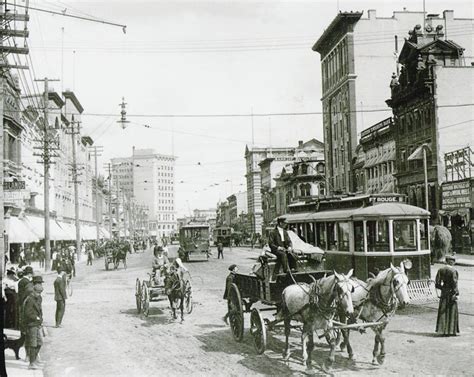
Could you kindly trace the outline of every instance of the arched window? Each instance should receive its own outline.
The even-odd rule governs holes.
[[[302,164],[301,167],[301,174],[303,175],[307,175],[308,173],[308,165],[306,164]]]

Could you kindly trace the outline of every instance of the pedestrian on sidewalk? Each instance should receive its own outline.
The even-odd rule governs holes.
[[[224,293],[223,299],[227,301],[229,293],[230,292],[231,286],[235,279],[235,275],[238,271],[238,268],[236,264],[232,264],[228,268],[230,272],[227,277],[226,280],[225,292]],[[223,320],[227,325],[228,323],[228,319],[230,314],[229,310],[223,318]]]
[[[218,255],[218,259],[220,259],[222,256],[222,259],[224,259],[223,252],[224,247],[222,242],[219,242],[217,246]]]
[[[42,299],[41,294],[43,290],[43,285],[42,287],[43,280],[41,276],[33,276],[33,291],[25,300],[23,309],[24,313],[25,341],[25,347],[29,360],[29,369],[38,369],[40,366],[37,360],[38,354],[43,343],[42,336],[42,325],[43,321],[42,304]]]
[[[23,322],[23,306],[26,299],[33,291],[33,269],[31,266],[27,266],[22,270],[23,276],[18,282],[18,289],[17,312],[19,315],[19,320],[20,330],[23,335],[25,332],[25,328]]]
[[[58,328],[61,327],[62,321],[65,311],[65,306],[67,297],[66,288],[66,283],[64,277],[65,271],[60,268],[58,271],[58,274],[54,282],[54,286],[56,306],[55,320],[56,326],[54,327]]]
[[[455,258],[452,254],[445,257],[446,262],[446,266],[440,268],[436,276],[435,283],[436,289],[440,289],[441,293],[436,326],[436,332],[441,335],[446,336],[456,336],[459,332],[459,317],[457,301],[459,296],[458,283],[458,271],[453,267],[455,263]]]

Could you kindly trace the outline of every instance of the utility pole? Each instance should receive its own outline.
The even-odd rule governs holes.
[[[120,205],[119,186],[117,181],[116,192],[116,207],[117,225],[117,229],[118,239],[120,239]]]
[[[49,181],[50,165],[55,163],[51,159],[59,155],[55,152],[58,148],[56,140],[51,135],[52,131],[49,126],[49,82],[56,81],[60,81],[57,79],[49,79],[46,77],[43,79],[38,79],[34,81],[44,81],[43,106],[43,136],[42,140],[36,140],[40,142],[40,146],[34,148],[37,149],[41,149],[40,153],[33,154],[42,158],[37,162],[43,163],[44,171],[44,223],[45,257],[45,272],[49,271],[51,262],[50,239],[50,212]]]
[[[80,174],[78,171],[76,149],[76,135],[80,133],[80,123],[82,122],[72,120],[70,124],[72,129],[69,132],[71,136],[72,144],[72,156],[73,160],[71,166],[72,177],[74,186],[75,208],[75,216],[76,238],[76,246],[77,260],[80,261],[81,247],[81,237],[79,215],[79,187],[78,185],[80,182],[78,178]],[[74,127],[77,123],[77,129]]]
[[[100,213],[99,212],[99,196],[98,173],[98,168],[97,157],[100,156],[103,151],[103,147],[101,146],[95,146],[91,148],[93,151],[95,167],[95,200],[96,204],[95,208],[96,228],[96,245],[99,246],[100,232],[100,223],[102,219],[102,217]]]
[[[25,44],[29,33],[27,29],[27,21],[29,20],[28,7],[25,8],[25,14],[18,14],[16,8],[13,3],[8,5],[5,1],[1,0],[0,3],[0,155],[3,161],[4,131],[4,106],[6,94],[4,86],[6,73],[12,68],[23,69],[28,69],[28,66],[19,64],[9,64],[7,57],[8,54],[28,54],[30,50],[26,47],[17,47],[14,37],[20,37],[25,38]],[[3,190],[4,176],[3,162],[0,168],[0,259],[1,263],[0,270],[0,278],[3,278],[5,272],[4,267],[5,256],[8,251],[8,245],[5,235],[4,210],[4,194]],[[24,30],[19,30],[16,29],[16,21],[24,21]],[[4,44],[9,38],[13,39],[14,45]],[[0,374],[7,373],[3,365],[0,368]],[[13,21],[13,25],[9,24]]]
[[[104,167],[108,172],[108,201],[107,199],[108,207],[108,216],[109,220],[108,227],[109,235],[109,239],[113,239],[112,230],[112,166],[110,162],[103,165]]]

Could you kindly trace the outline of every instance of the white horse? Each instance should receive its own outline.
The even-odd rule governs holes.
[[[317,329],[323,330],[331,346],[330,354],[327,360],[329,367],[334,361],[334,357],[336,342],[332,331],[333,327],[332,321],[337,307],[341,308],[343,312],[347,315],[353,314],[353,307],[351,294],[354,288],[350,279],[353,269],[346,275],[335,272],[331,276],[322,278],[309,285],[304,283],[291,285],[284,289],[282,296],[282,303],[281,314],[284,320],[286,341],[285,350],[283,356],[286,361],[290,355],[289,340],[291,319],[303,323],[302,338],[302,346],[303,360],[307,367],[311,368],[311,353],[314,347],[313,332]]]
[[[408,286],[409,280],[405,272],[403,261],[398,268],[391,264],[389,268],[380,272],[375,278],[371,279],[366,282],[353,278],[355,290],[352,294],[352,300],[354,307],[354,317],[365,322],[382,322],[382,325],[371,327],[375,334],[375,340],[372,364],[376,363],[383,364],[385,357],[384,337],[383,332],[397,308],[398,304],[402,306],[409,304]],[[350,330],[341,330],[344,340],[341,344],[341,349],[347,348],[348,353],[350,360],[354,357],[352,348],[349,339]],[[346,322],[348,317],[342,309],[339,315],[341,322]]]

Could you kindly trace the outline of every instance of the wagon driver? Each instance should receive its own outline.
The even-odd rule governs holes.
[[[170,262],[169,261],[168,257],[164,254],[164,250],[162,246],[156,246],[154,249],[154,256],[152,264],[152,268],[153,274],[155,278],[159,278],[161,275],[161,271],[164,267],[168,266]],[[158,274],[155,272],[158,271]]]
[[[277,258],[274,271],[274,276],[279,273],[280,268],[282,265],[284,273],[288,272],[288,267],[293,271],[296,267],[296,256],[292,252],[292,243],[286,230],[287,226],[286,219],[280,216],[277,220],[277,224],[275,228],[270,232],[269,239],[269,245],[272,254],[274,254]]]

